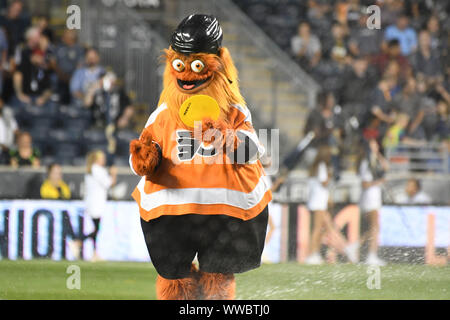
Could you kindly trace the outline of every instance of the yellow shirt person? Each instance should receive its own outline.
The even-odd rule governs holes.
[[[57,164],[53,164],[48,167],[47,179],[41,184],[40,193],[42,199],[71,199],[71,193],[70,189],[66,183],[62,179],[62,173],[61,166]]]

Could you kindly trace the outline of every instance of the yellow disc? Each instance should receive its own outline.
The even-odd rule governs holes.
[[[185,125],[189,127],[194,128],[194,121],[202,121],[203,118],[208,117],[214,120],[218,120],[220,113],[220,109],[218,104],[216,100],[209,96],[205,95],[195,95],[185,100],[179,110],[179,115],[182,121]]]

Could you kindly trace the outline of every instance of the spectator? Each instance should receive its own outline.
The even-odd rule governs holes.
[[[361,110],[362,107],[367,101],[371,91],[374,86],[375,76],[372,68],[370,68],[368,58],[356,58],[351,65],[351,69],[348,71],[343,81],[344,85],[341,98],[343,104],[352,105],[358,105]],[[360,110],[355,110],[355,112],[360,112]]]
[[[401,48],[401,52],[404,56],[408,56],[416,50],[417,46],[417,36],[415,30],[409,26],[409,19],[407,15],[403,14],[398,17],[395,25],[391,25],[386,28],[385,35],[385,40],[389,41],[393,39],[398,39]]]
[[[36,168],[40,166],[40,152],[37,148],[33,148],[31,135],[27,132],[20,132],[17,138],[17,149],[10,149],[10,162],[11,166],[15,168],[23,166],[31,166]]]
[[[100,127],[105,127],[109,125],[114,125],[117,129],[122,129],[128,126],[132,115],[133,115],[133,107],[131,106],[131,102],[123,87],[121,82],[114,73],[108,72],[100,79],[98,88],[94,91],[89,91],[85,99],[86,105],[92,109],[94,121]]]
[[[49,17],[45,15],[39,15],[35,17],[35,26],[40,30],[41,34],[46,36],[52,44],[54,41],[54,35],[53,31],[49,26]]]
[[[436,106],[437,114],[437,120],[435,124],[435,131],[434,138],[440,141],[445,141],[450,139],[450,112],[449,103],[442,99],[438,101]]]
[[[379,54],[375,56],[372,62],[377,69],[379,75],[383,75],[388,67],[392,62],[397,62],[400,72],[401,79],[405,79],[409,73],[410,67],[408,59],[402,55],[399,40],[393,39],[388,42],[386,51]]]
[[[431,87],[443,80],[442,68],[439,55],[436,50],[432,50],[431,45],[431,38],[429,32],[425,30],[422,30],[419,35],[419,48],[417,52],[411,57],[412,63],[416,72],[419,77],[424,78],[427,83],[429,87]]]
[[[369,99],[370,105],[363,122],[363,128],[364,126],[363,134],[366,139],[372,138],[377,139],[383,135],[387,124],[391,124],[396,120],[392,112],[391,107],[392,100],[391,91],[396,84],[396,79],[390,76],[384,76],[379,82],[376,88],[372,92]]]
[[[89,91],[93,91],[97,90],[100,86],[99,79],[103,76],[105,72],[104,68],[100,64],[100,58],[99,54],[97,50],[93,48],[89,48],[86,52],[85,57],[85,66],[81,68],[76,70],[71,79],[70,85],[70,89],[72,97],[76,99],[76,103],[81,106],[88,106],[85,100]]]
[[[9,163],[9,150],[13,147],[14,143],[14,138],[18,131],[18,126],[13,113],[11,109],[4,106],[4,102],[0,98],[0,164],[5,164]]]
[[[31,24],[29,18],[23,16],[23,5],[22,1],[18,0],[13,0],[10,4],[8,8],[7,13],[5,17],[0,17],[0,25],[4,28],[6,32],[9,45],[9,52],[8,56],[11,57],[15,54],[16,47],[24,41],[25,32]]]
[[[298,34],[291,39],[291,49],[294,56],[301,66],[307,69],[315,67],[320,60],[321,56],[321,45],[320,41],[316,35],[311,34],[310,25],[306,22],[301,22],[298,28]]]
[[[411,122],[406,133],[410,136],[416,139],[425,139],[425,132],[423,126],[422,126],[425,113],[426,102],[423,96],[418,92],[417,87],[417,82],[414,77],[410,77],[405,84],[400,94],[396,95],[393,100],[393,105],[397,108],[399,112],[407,114],[410,118]]]
[[[309,132],[314,132],[316,137],[315,142],[315,146],[324,145],[328,145],[330,137],[332,132],[335,128],[335,124],[336,120],[333,110],[335,105],[335,99],[333,93],[327,91],[325,92],[321,92],[318,97],[318,104],[317,108],[313,109],[308,116],[304,130],[305,135]]]
[[[398,195],[395,199],[395,203],[399,204],[408,205],[422,205],[431,204],[432,201],[430,197],[422,190],[420,181],[414,178],[412,178],[407,181],[404,192]]]
[[[26,36],[27,40],[27,47],[22,51],[19,65],[17,70],[14,74],[14,86],[16,97],[14,104],[20,107],[27,105],[34,104],[38,106],[43,106],[48,102],[51,95],[50,70],[49,72],[45,57],[46,55],[45,48],[41,48],[41,35],[39,29],[35,28],[31,28],[27,32]]]
[[[63,180],[62,170],[60,165],[56,163],[48,165],[47,172],[47,179],[43,183],[40,189],[40,194],[42,199],[51,199],[55,200],[59,199],[63,199],[67,200],[71,198],[71,192],[68,186]]]
[[[406,133],[406,129],[408,125],[409,121],[409,117],[406,113],[401,113],[397,115],[397,119],[394,124],[389,127],[383,139],[383,147],[386,149],[394,149],[402,142],[407,139]]]
[[[338,23],[334,23],[331,29],[331,35],[328,36],[324,42],[324,54],[328,57],[338,56],[341,57],[346,57],[348,53],[346,27]]]
[[[3,92],[3,86],[4,68],[5,70],[8,63],[8,44],[7,40],[6,35],[3,29],[0,26],[0,97],[2,96]]]
[[[352,55],[356,57],[375,56],[379,51],[381,46],[382,40],[382,35],[380,30],[367,28],[367,23],[368,15],[361,15],[359,19],[359,25],[351,31],[349,41],[349,50]]]
[[[429,34],[431,39],[430,44],[432,52],[433,51],[441,51],[444,42],[441,38],[440,27],[439,18],[435,15],[433,15],[429,17],[429,18],[426,25],[426,30]]]
[[[70,80],[76,69],[82,65],[82,61],[84,57],[84,50],[78,43],[78,38],[76,30],[72,30],[66,29],[63,34],[62,39],[62,43],[55,49],[55,57],[52,62],[52,66],[57,76],[57,92],[59,96],[59,101],[63,104],[70,104],[71,100],[70,87]]]

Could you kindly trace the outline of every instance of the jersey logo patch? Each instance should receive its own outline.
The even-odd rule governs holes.
[[[214,157],[217,153],[216,149],[211,145],[206,146],[200,141],[191,136],[191,131],[185,130],[176,130],[177,152],[177,156],[180,161],[189,161],[193,159],[197,154],[203,157]]]

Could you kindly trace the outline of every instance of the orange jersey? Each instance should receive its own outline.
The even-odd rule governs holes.
[[[202,214],[208,215],[223,214],[246,220],[254,218],[265,208],[272,198],[271,192],[265,180],[265,174],[259,158],[264,152],[264,148],[259,141],[251,124],[251,116],[248,108],[237,105],[231,107],[228,117],[228,121],[237,132],[246,136],[257,145],[257,151],[255,157],[244,164],[238,164],[227,163],[226,154],[218,153],[209,145],[204,145],[201,141],[193,140],[189,130],[180,127],[164,102],[152,113],[146,125],[151,131],[154,142],[160,146],[162,153],[162,159],[158,167],[150,178],[142,177],[132,195],[138,204],[141,217],[147,221],[165,215]],[[133,171],[132,163],[130,158],[130,166]]]

